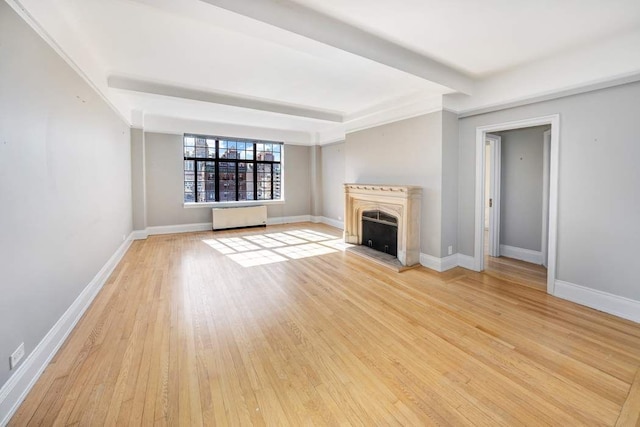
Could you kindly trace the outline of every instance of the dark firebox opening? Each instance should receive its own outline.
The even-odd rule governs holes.
[[[362,217],[362,245],[368,246],[376,250],[397,256],[397,246],[398,224],[397,218],[380,211],[364,211]]]

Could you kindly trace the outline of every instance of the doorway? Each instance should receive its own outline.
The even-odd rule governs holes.
[[[495,134],[499,132],[544,125],[551,125],[550,131],[545,136],[543,148],[543,159],[549,160],[543,171],[542,194],[542,209],[537,211],[541,221],[538,225],[538,234],[540,249],[536,254],[536,264],[547,264],[545,283],[547,292],[553,294],[555,286],[557,215],[558,162],[559,142],[559,115],[554,115],[530,119],[479,127],[476,130],[476,202],[474,266],[476,271],[483,271],[491,263],[505,264],[499,256],[509,254],[501,253],[500,240],[500,195],[501,179],[500,154],[503,142]],[[532,266],[524,262],[518,265],[519,261],[513,259],[514,265],[498,266],[512,271],[523,270],[523,274],[542,274],[543,269],[537,272],[526,271]],[[503,245],[503,251],[508,252],[512,247]]]

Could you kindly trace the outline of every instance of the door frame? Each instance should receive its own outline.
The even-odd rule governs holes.
[[[492,200],[492,206],[490,210],[489,227],[489,255],[493,257],[500,257],[500,205],[501,183],[501,137],[487,133],[486,138],[490,148],[490,154],[491,158],[490,165],[490,192],[489,196]]]
[[[543,135],[543,177],[542,214],[541,252],[542,256],[542,265],[548,268],[547,252],[548,254],[548,232],[549,210],[549,186],[550,164],[551,131],[552,130],[546,130]]]
[[[547,249],[548,255],[547,293],[555,294],[556,265],[558,198],[559,154],[560,114],[551,115],[476,127],[476,146],[475,231],[474,254],[474,271],[484,271],[484,258],[483,254],[484,244],[484,203],[485,197],[484,193],[485,179],[485,144],[487,133],[544,125],[551,125],[550,158],[549,185],[549,228]]]

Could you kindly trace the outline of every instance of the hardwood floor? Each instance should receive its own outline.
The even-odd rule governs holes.
[[[637,425],[640,411],[640,325],[564,301],[528,286],[516,286],[503,278],[457,268],[441,274],[420,268],[397,273],[340,249],[338,229],[307,223],[229,232],[207,232],[149,237],[146,241],[136,241],[13,418],[9,425],[308,425],[562,425]]]
[[[543,266],[506,257],[493,257],[485,256],[485,274],[514,283],[514,284],[526,286],[545,292],[547,287],[547,269]]]
[[[485,229],[484,244],[484,264],[485,268],[484,273],[519,285],[526,286],[546,292],[547,286],[547,269],[543,266],[506,257],[493,257],[489,256],[489,239],[488,230]]]

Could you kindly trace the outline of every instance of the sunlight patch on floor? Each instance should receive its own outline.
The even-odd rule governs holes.
[[[350,246],[341,239],[331,235],[311,230],[293,230],[291,231],[214,239],[206,239],[202,241],[213,249],[226,256],[243,267],[250,267],[286,261],[292,259],[300,259],[343,251]]]

